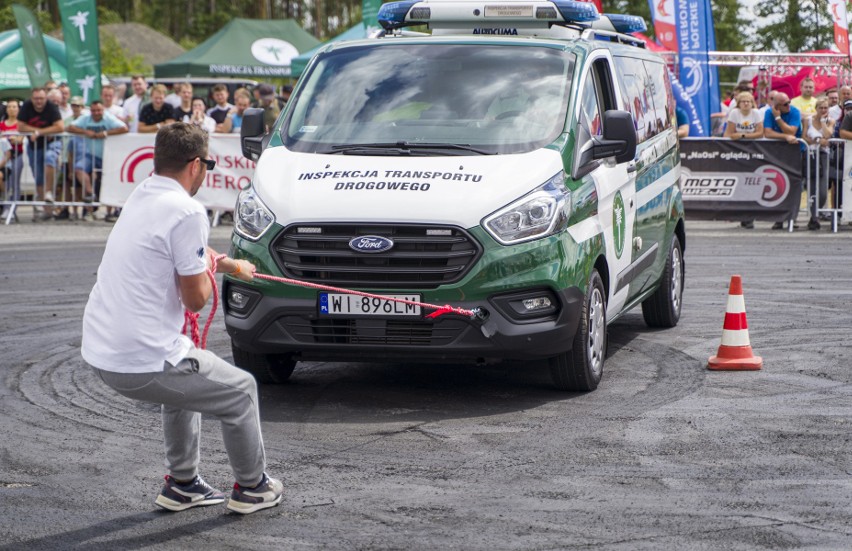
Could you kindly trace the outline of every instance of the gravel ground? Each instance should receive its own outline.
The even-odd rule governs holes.
[[[636,310],[613,324],[604,379],[597,391],[585,394],[555,392],[543,366],[504,365],[485,368],[449,365],[341,363],[300,363],[289,385],[262,387],[262,416],[270,473],[286,481],[286,497],[279,507],[243,518],[217,506],[174,514],[157,511],[152,502],[162,482],[162,442],[158,407],[121,398],[97,380],[79,358],[81,316],[110,227],[105,222],[57,222],[33,224],[23,215],[20,225],[0,226],[0,336],[2,376],[0,387],[0,549],[428,549],[849,549],[852,538],[852,472],[850,433],[852,414],[849,330],[852,320],[852,228],[843,225],[840,232],[773,232],[765,222],[749,232],[732,223],[688,223],[684,307],[680,326],[667,331],[649,331]],[[704,366],[719,344],[730,275],[742,273],[752,346],[766,363],[760,372],[708,372]],[[233,483],[216,422],[205,419],[202,474],[211,483],[225,490]],[[220,315],[211,331],[209,348],[230,360],[229,342]],[[227,250],[229,229],[213,229],[212,246]]]

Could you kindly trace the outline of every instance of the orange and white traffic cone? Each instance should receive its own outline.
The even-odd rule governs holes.
[[[760,370],[762,366],[762,358],[755,356],[750,345],[745,307],[742,288],[741,276],[733,275],[731,279],[721,342],[716,355],[709,358],[708,363],[708,370]]]

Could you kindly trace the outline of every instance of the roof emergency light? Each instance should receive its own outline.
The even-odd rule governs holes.
[[[603,14],[602,19],[608,19],[615,31],[615,32],[628,34],[636,32],[647,32],[647,27],[645,21],[642,17],[638,16],[621,14]]]
[[[513,0],[509,1],[469,0],[405,0],[383,4],[378,12],[378,20],[384,29],[391,30],[413,25],[457,24],[472,25],[499,25],[510,24],[521,27],[541,27],[546,28],[553,24],[578,23],[589,23],[596,20],[600,17],[594,4],[575,0]]]

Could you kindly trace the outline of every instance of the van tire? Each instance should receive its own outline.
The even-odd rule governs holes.
[[[549,360],[551,376],[555,386],[560,390],[573,391],[594,391],[601,380],[607,347],[606,308],[606,295],[603,283],[598,271],[594,269],[590,276],[588,288],[584,301],[579,324],[573,339],[572,349]]]
[[[235,365],[254,376],[258,383],[265,384],[281,384],[287,382],[295,367],[295,362],[289,354],[257,354],[243,350],[232,342],[232,352]]]
[[[652,295],[642,302],[642,309],[644,320],[649,327],[658,328],[671,328],[677,325],[681,313],[685,271],[681,244],[676,233],[672,238],[672,242],[659,287]]]

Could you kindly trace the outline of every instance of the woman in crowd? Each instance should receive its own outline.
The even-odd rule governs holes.
[[[829,105],[826,97],[816,101],[816,114],[803,119],[803,136],[809,145],[810,180],[809,199],[810,220],[808,224],[808,230],[818,230],[820,226],[817,214],[817,204],[821,209],[825,205],[827,194],[829,173],[828,169],[829,141],[832,137],[835,126],[835,121],[829,117]]]
[[[6,119],[0,122],[0,132],[8,142],[10,146],[0,161],[0,166],[5,174],[10,201],[20,201],[20,181],[23,168],[23,136],[18,134],[18,114],[20,110],[20,102],[15,99],[9,99],[6,105]]]
[[[756,108],[754,96],[749,91],[742,91],[736,98],[736,107],[729,112],[724,136],[733,140],[746,139],[755,139],[762,138],[764,134],[763,121],[759,111]]]
[[[192,115],[188,123],[199,127],[209,134],[215,132],[216,124],[215,120],[206,114],[207,107],[205,101],[197,96],[192,99]]]

